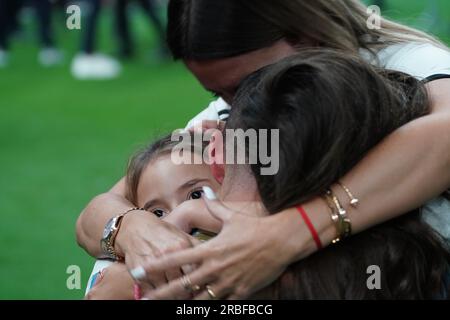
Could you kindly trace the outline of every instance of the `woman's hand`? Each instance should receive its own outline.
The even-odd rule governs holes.
[[[117,253],[125,258],[125,262],[132,275],[142,285],[143,289],[156,288],[161,286],[171,280],[178,278],[183,274],[179,267],[169,268],[146,275],[141,267],[157,258],[167,254],[189,248],[198,242],[197,240],[168,223],[145,211],[136,211],[128,214],[124,217],[121,228],[117,236],[115,245]]]
[[[182,203],[177,207],[169,214],[163,218],[163,220],[175,226],[179,229],[185,232],[190,234],[193,229],[199,229],[207,231],[214,233],[218,233],[222,227],[221,221],[213,217],[209,212],[204,202],[200,200],[190,200]]]
[[[102,271],[101,275],[94,286],[89,292],[85,298],[87,300],[134,300],[134,282],[125,265],[121,263],[116,263]]]
[[[275,281],[291,262],[297,259],[298,243],[310,243],[309,239],[297,242],[299,237],[292,237],[292,232],[304,229],[300,218],[292,216],[292,212],[288,212],[289,216],[283,214],[263,217],[258,217],[259,213],[255,212],[251,215],[239,213],[225,206],[217,200],[205,200],[208,208],[212,215],[223,222],[223,228],[219,235],[215,238],[194,248],[166,256],[148,263],[145,267],[147,274],[159,273],[168,268],[179,268],[184,265],[195,264],[200,266],[187,276],[192,286],[198,286],[204,290],[198,293],[196,299],[241,299],[246,298]],[[186,278],[172,281],[167,285],[147,293],[145,297],[151,299],[185,299],[190,297],[190,293],[186,288]],[[307,232],[302,232],[300,237],[311,238]]]

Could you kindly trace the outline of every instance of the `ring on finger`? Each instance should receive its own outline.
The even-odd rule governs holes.
[[[181,281],[183,288],[187,291],[191,293],[194,293],[200,290],[201,289],[199,285],[193,285],[188,275],[184,275],[181,279]]]
[[[217,295],[215,293],[212,289],[210,285],[206,285],[206,287],[205,287],[207,292],[209,296],[212,300],[216,300],[217,299]]]

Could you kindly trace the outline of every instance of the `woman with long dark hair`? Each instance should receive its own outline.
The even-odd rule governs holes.
[[[450,186],[450,89],[450,53],[446,47],[430,36],[382,18],[369,16],[366,7],[357,0],[244,0],[213,1],[207,0],[171,0],[169,7],[169,45],[175,58],[182,59],[206,89],[223,98],[215,102],[189,124],[193,125],[203,120],[214,120],[204,125],[209,126],[226,117],[239,84],[250,73],[309,47],[338,49],[349,55],[358,54],[379,67],[405,72],[421,80],[426,80],[431,102],[431,111],[429,115],[404,125],[376,146],[341,179],[347,190],[340,187],[337,180],[328,187],[341,199],[345,199],[349,190],[359,200],[359,204],[353,207],[349,201],[343,203],[354,234],[401,215],[433,199],[424,209],[442,235],[448,234],[448,202],[438,197]],[[150,283],[160,283],[170,280],[170,284],[153,292],[155,297],[174,298],[186,295],[185,288],[172,275],[183,265],[193,260],[203,267],[189,276],[194,285],[210,284],[208,293],[213,292],[215,297],[246,297],[267,282],[275,279],[280,268],[306,257],[319,249],[304,223],[298,223],[298,211],[294,208],[286,209],[273,217],[255,220],[226,208],[216,201],[210,210],[225,223],[218,238],[228,250],[226,254],[209,244],[169,255],[149,266],[151,273],[146,274],[139,264],[130,267],[137,278],[146,277]],[[162,222],[140,215],[128,214],[125,220],[128,226],[116,239],[115,253],[122,256],[133,255],[130,244],[137,243],[140,252],[153,256],[185,249],[194,245],[186,235],[169,232]],[[94,199],[81,214],[77,229],[78,241],[92,256],[105,256],[99,245],[102,233],[108,235],[115,231],[104,227],[110,219],[133,207],[124,197],[125,183],[123,179],[112,190]],[[336,236],[333,222],[323,213],[327,210],[319,196],[308,200],[302,205],[311,216],[321,242],[326,247]],[[236,238],[231,234],[246,232],[256,225],[260,233],[254,237]],[[273,256],[282,249],[289,253],[273,262]],[[263,273],[253,272],[258,264],[267,266]],[[261,237],[269,235],[272,241],[262,241]],[[244,256],[257,256],[257,259],[245,260]],[[271,232],[275,224],[280,232]],[[246,279],[230,283],[230,279]],[[243,277],[247,273],[252,273],[252,277]],[[153,236],[158,230],[162,236]]]
[[[246,79],[238,91],[226,129],[259,130],[276,128],[279,132],[279,171],[274,175],[263,175],[260,170],[266,166],[260,161],[251,165],[225,164],[225,177],[222,188],[221,198],[226,201],[245,201],[246,195],[258,194],[268,214],[273,214],[325,194],[328,187],[347,173],[370,149],[399,127],[430,112],[427,93],[422,83],[407,75],[397,72],[377,70],[359,59],[331,51],[312,51],[304,52],[260,71]],[[421,219],[421,208],[342,241],[288,267],[275,284],[257,293],[253,298],[264,299],[426,299],[447,298],[450,291],[450,253],[444,240]],[[367,271],[370,266],[375,266],[382,271],[378,291],[367,286]],[[249,154],[251,145],[241,146]],[[260,137],[258,144],[271,142]],[[254,184],[247,179],[255,180]]]

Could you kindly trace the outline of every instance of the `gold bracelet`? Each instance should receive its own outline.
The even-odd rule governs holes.
[[[334,203],[331,197],[331,196],[326,193],[321,198],[325,201],[331,212],[331,219],[334,224],[335,224],[336,228],[337,234],[336,238],[332,240],[332,243],[335,244],[339,242],[340,241],[340,237],[341,231],[339,225],[339,215],[336,210]]]
[[[347,215],[346,209],[344,209],[336,195],[329,189],[326,192],[323,197],[331,211],[331,219],[335,224],[337,231],[338,236],[332,241],[333,245],[341,240],[350,236],[352,231],[351,222]]]
[[[349,188],[345,186],[342,182],[338,181],[337,184],[338,185],[345,191],[348,196],[350,200],[350,205],[355,208],[356,208],[359,202],[359,199],[355,198],[352,193],[349,189]]]
[[[350,236],[352,231],[351,222],[349,218],[348,219],[347,211],[344,209],[336,195],[330,190],[328,190],[327,193],[332,199],[334,203],[339,214],[339,218],[340,238],[342,239],[346,238]]]

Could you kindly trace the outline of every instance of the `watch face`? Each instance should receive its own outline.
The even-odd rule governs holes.
[[[103,238],[107,238],[108,236],[111,232],[113,226],[115,222],[115,218],[111,219],[110,219],[105,227],[103,234]]]

